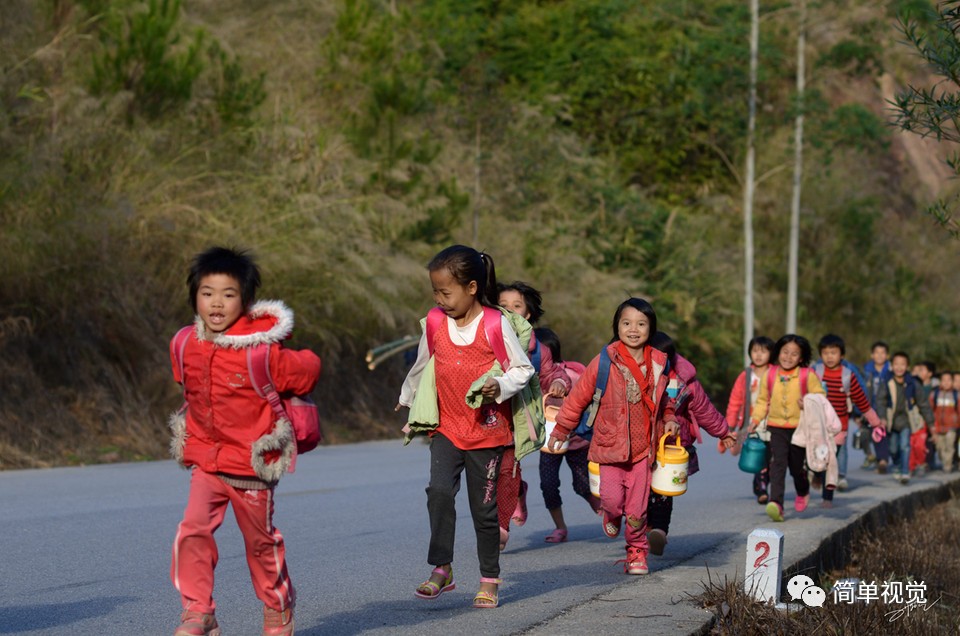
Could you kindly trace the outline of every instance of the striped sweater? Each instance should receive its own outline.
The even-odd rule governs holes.
[[[850,413],[848,398],[864,413],[871,409],[870,401],[858,380],[856,374],[852,375],[850,379],[849,396],[844,390],[842,379],[842,366],[833,369],[825,368],[823,372],[823,383],[826,389],[827,399],[833,407],[841,421],[843,431],[848,430],[848,424]]]

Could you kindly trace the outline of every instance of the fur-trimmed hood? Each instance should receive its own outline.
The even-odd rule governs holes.
[[[214,345],[226,348],[240,349],[261,344],[278,344],[290,337],[294,327],[294,313],[280,300],[262,300],[253,304],[247,313],[225,332],[216,335],[212,341]],[[197,338],[203,340],[206,336],[206,328],[202,319],[198,314],[195,318],[195,326]]]

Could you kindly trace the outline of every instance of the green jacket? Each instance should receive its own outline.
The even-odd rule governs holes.
[[[543,400],[538,378],[535,373],[529,383],[519,392],[511,398],[511,407],[513,415],[515,454],[518,461],[523,457],[540,449],[543,442],[545,421],[543,410]],[[408,431],[405,435],[404,445],[408,444],[416,434],[427,434],[438,427],[439,419],[434,358],[431,357],[421,376],[408,416]],[[517,314],[501,309],[517,335],[522,348],[528,350],[533,331],[532,326],[523,318]],[[473,384],[482,383],[489,377],[504,374],[500,362],[495,362],[491,369]],[[472,408],[479,408],[481,400],[475,398],[471,404],[471,392],[463,397]],[[421,329],[426,330],[426,318],[421,320]]]

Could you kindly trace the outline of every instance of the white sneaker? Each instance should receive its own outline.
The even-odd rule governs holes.
[[[844,477],[840,477],[837,484],[837,489],[841,491],[846,491],[849,487],[848,480]]]

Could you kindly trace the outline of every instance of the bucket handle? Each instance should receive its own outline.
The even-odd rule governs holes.
[[[667,438],[671,436],[675,438],[675,444],[671,445],[672,448],[684,449],[680,441],[679,434],[664,433],[660,439],[659,448],[659,455],[663,455],[665,451],[665,443]]]

